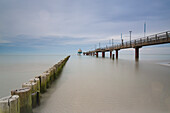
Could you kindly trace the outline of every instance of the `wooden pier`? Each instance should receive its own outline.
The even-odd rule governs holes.
[[[110,58],[111,58],[115,55],[112,55],[112,51],[114,51],[115,49],[116,53],[116,59],[118,59],[118,51],[122,49],[133,48],[135,49],[135,59],[138,60],[139,58],[139,49],[143,47],[144,46],[148,46],[161,44],[170,43],[170,31],[166,31],[168,32],[164,32],[152,35],[137,39],[126,42],[112,46],[103,48],[98,48],[94,50],[86,52],[83,52],[84,55],[96,55],[96,57],[98,57],[98,53],[101,52],[102,52],[102,56],[104,59],[105,55],[105,52],[110,52]]]

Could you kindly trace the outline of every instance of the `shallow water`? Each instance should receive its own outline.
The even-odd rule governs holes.
[[[137,62],[126,60],[118,59],[120,60],[111,60],[108,58],[100,58],[81,56],[72,56],[64,68],[60,78],[58,79],[43,97],[42,103],[40,107],[34,109],[34,113],[96,113],[170,113],[170,67],[157,64],[155,61],[142,61]]]
[[[21,88],[21,84],[28,81],[30,79],[35,77],[35,76],[40,74],[45,71],[56,63],[60,60],[64,58],[66,56],[53,55],[49,56],[35,55],[0,55],[0,98],[10,95],[10,91],[13,90],[15,90],[17,88]]]
[[[48,92],[43,95],[42,101],[40,106],[34,109],[34,113],[170,113],[170,67],[160,64],[161,63],[170,62],[170,58],[167,54],[163,57],[159,55],[151,57],[155,55],[141,55],[139,62],[135,62],[132,55],[120,55],[119,60],[112,60],[109,58],[97,58],[89,56],[71,56],[64,68],[59,79],[52,85]],[[43,72],[56,63],[61,59],[62,59],[66,56],[0,56],[1,61],[0,64],[0,95],[1,97],[9,95],[11,90],[21,87],[21,84],[27,81],[34,76]]]

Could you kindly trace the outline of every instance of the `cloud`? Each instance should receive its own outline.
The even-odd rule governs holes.
[[[147,24],[147,34],[157,33],[162,31],[169,30],[170,22],[170,15],[167,14],[170,12],[169,6],[170,2],[169,0],[144,0],[140,1],[132,0],[124,1],[126,0],[47,0],[28,0],[0,0],[0,29],[1,41],[0,39],[1,46],[43,47],[55,46],[62,45],[75,45],[75,47],[80,44],[87,45],[92,44],[90,45],[98,44],[100,41],[104,45],[108,44],[110,39],[114,38],[116,44],[120,41],[120,34],[123,32],[124,40],[128,40],[129,30],[133,30],[133,38],[143,37],[143,24],[146,20]]]
[[[6,40],[1,40],[0,38],[0,44],[9,43],[11,42]]]

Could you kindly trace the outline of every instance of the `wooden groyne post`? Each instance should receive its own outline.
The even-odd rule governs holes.
[[[28,83],[23,83],[22,86],[22,88],[26,88],[27,87],[31,89],[32,103],[32,107],[34,108],[38,105],[39,95],[37,95],[37,83],[35,82],[26,82]]]
[[[19,96],[18,95],[14,95],[12,96],[5,97],[1,99],[0,100],[0,113],[20,113],[20,103]]]
[[[11,90],[11,95],[18,95],[20,98],[20,112],[23,113],[32,113],[32,104],[31,89],[29,88],[21,88],[23,89],[19,89],[12,91]]]

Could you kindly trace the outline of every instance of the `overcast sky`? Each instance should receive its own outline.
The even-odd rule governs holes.
[[[72,53],[76,52],[78,48],[82,48],[84,50],[88,50],[94,48],[100,41],[102,46],[109,45],[109,40],[114,38],[115,43],[120,43],[120,35],[122,32],[124,41],[129,40],[129,30],[132,30],[132,37],[133,39],[142,37],[144,33],[143,27],[145,21],[147,24],[147,35],[164,31],[170,30],[170,16],[169,14],[170,10],[169,3],[170,5],[170,0],[104,0],[0,0],[0,54],[27,53],[48,53],[52,54],[61,53]],[[168,48],[169,44],[165,46],[161,46]]]

